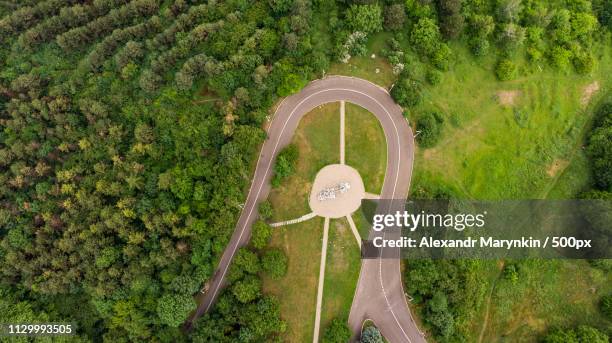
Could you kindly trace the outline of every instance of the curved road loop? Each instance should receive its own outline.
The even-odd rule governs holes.
[[[349,77],[331,76],[324,79],[314,81],[298,93],[284,99],[277,109],[268,130],[268,137],[264,143],[258,159],[255,172],[247,199],[231,239],[221,258],[217,271],[210,282],[208,291],[198,299],[198,307],[184,325],[187,330],[191,328],[196,319],[209,310],[214,303],[225,283],[225,278],[231,262],[238,249],[248,243],[252,225],[258,215],[257,205],[266,199],[270,190],[270,183],[275,158],[282,148],[289,144],[302,117],[316,107],[329,102],[347,101],[359,105],[374,114],[381,123],[387,143],[387,161],[385,178],[380,199],[406,199],[411,179],[414,150],[414,141],[412,132],[402,114],[403,110],[392,99],[386,90],[365,80]],[[372,319],[383,334],[391,343],[402,342],[414,343],[426,341],[413,320],[406,301],[402,284],[399,258],[362,259],[361,270],[349,318],[349,324],[356,337],[360,331],[363,320]],[[399,237],[399,230],[385,230],[380,233],[371,232],[371,239],[375,234],[384,235],[388,238]],[[402,201],[396,201],[389,204],[398,208],[383,209],[387,211],[403,210]],[[388,249],[384,254],[388,256]]]

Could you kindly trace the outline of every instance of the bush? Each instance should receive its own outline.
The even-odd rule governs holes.
[[[410,40],[417,52],[421,53],[427,56],[430,56],[435,53],[440,41],[440,34],[439,29],[435,21],[429,18],[422,18],[415,24],[411,33]]]
[[[609,319],[612,320],[612,294],[610,294],[602,297],[600,301],[600,309],[603,314]]]
[[[273,214],[273,210],[271,202],[268,200],[266,200],[261,203],[260,203],[258,207],[259,215],[262,220],[267,220],[271,218]]]
[[[497,64],[495,71],[497,78],[502,81],[506,81],[511,80],[515,78],[517,73],[517,68],[515,64],[510,60],[506,59],[504,59]]]
[[[440,137],[442,130],[442,125],[444,121],[443,117],[439,113],[435,112],[427,112],[418,118],[417,123],[417,129],[419,132],[416,138],[419,144],[423,147],[430,147],[436,144]]]
[[[242,303],[248,303],[258,298],[261,294],[261,280],[254,276],[248,276],[241,280],[236,282],[232,287],[232,292],[238,301]]]
[[[274,167],[274,175],[272,181],[272,187],[278,187],[281,181],[294,173],[296,164],[299,154],[297,146],[293,144],[290,144],[281,151],[278,156],[276,163]]]
[[[270,240],[272,232],[272,228],[267,224],[261,220],[257,220],[253,225],[251,241],[252,245],[257,249],[261,249],[265,248],[268,244]]]
[[[403,26],[405,22],[406,18],[405,8],[403,4],[393,4],[385,8],[384,19],[384,25],[385,29],[391,31],[396,30],[400,30]]]
[[[580,53],[573,57],[573,64],[576,70],[579,74],[586,74],[590,73],[593,69],[594,65],[594,59],[590,53],[586,52],[582,53]]]
[[[438,85],[441,81],[442,74],[440,71],[431,69],[427,71],[426,78],[428,82],[432,85]]]
[[[485,56],[488,52],[490,47],[490,43],[489,42],[486,38],[481,38],[478,37],[470,39],[469,44],[471,52],[476,56],[480,57]]]
[[[612,106],[609,102],[600,106],[596,113],[594,127],[589,134],[587,146],[587,154],[590,159],[592,171],[593,169],[594,180],[597,186],[601,190],[612,191],[612,145],[609,143],[612,139]]]
[[[349,341],[351,337],[351,332],[347,324],[347,320],[344,318],[334,318],[324,332],[322,343],[345,343]]]
[[[443,44],[439,44],[437,49],[431,57],[433,65],[437,68],[441,70],[448,70],[450,59],[452,53],[450,49],[447,44],[441,43]]]
[[[384,340],[379,330],[374,326],[367,326],[363,331],[361,335],[360,342],[361,343],[384,343]]]
[[[347,12],[346,16],[348,24],[353,30],[368,33],[372,33],[380,31],[382,28],[382,12],[380,6],[373,4],[368,5],[351,5]]]
[[[275,248],[266,251],[262,257],[262,264],[263,270],[273,278],[276,279],[280,278],[286,275],[288,259],[284,252],[281,249]]]
[[[406,107],[410,107],[418,105],[421,100],[422,96],[422,88],[420,84],[416,81],[409,78],[403,78],[397,82],[391,91],[391,95],[398,104]]]

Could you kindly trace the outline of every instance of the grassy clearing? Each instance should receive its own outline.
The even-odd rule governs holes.
[[[274,280],[264,277],[264,292],[275,296],[280,300],[282,318],[287,322],[287,329],[282,340],[289,342],[304,342],[311,341],[314,328],[317,286],[323,230],[323,219],[317,217],[305,222],[275,229],[272,240],[272,246],[282,248],[288,256],[288,268],[287,275],[279,280]]]
[[[494,77],[492,71],[483,67],[464,51],[457,56],[457,62],[450,72],[444,74],[442,82],[437,86],[427,89],[423,103],[412,113],[415,118],[419,112],[434,110],[443,114],[447,121],[441,142],[431,149],[418,149],[416,156],[413,189],[420,186],[451,185],[462,197],[480,199],[525,198],[544,198],[576,156],[580,162],[579,149],[583,130],[590,120],[589,112],[581,102],[586,88],[596,80],[602,85],[609,84],[609,75],[612,70],[609,53],[604,55],[604,59],[593,74],[587,76],[569,75],[546,69],[509,82],[498,82]],[[510,91],[514,94],[509,104],[507,98],[500,99]],[[581,176],[574,175],[574,179],[585,179],[583,172]],[[575,171],[582,171],[577,165]]]
[[[376,194],[380,193],[384,181],[386,161],[386,143],[383,130],[376,117],[363,108],[353,104],[347,103],[345,108],[346,114],[345,123],[346,163],[359,171],[362,177],[366,191]]]
[[[339,103],[330,103],[317,108],[305,116],[300,123],[293,138],[292,142],[298,146],[299,152],[299,158],[295,174],[282,182],[281,186],[271,191],[269,198],[274,208],[274,215],[271,221],[283,221],[299,217],[310,212],[308,199],[316,173],[327,164],[339,163]]]
[[[497,81],[492,70],[496,60],[491,56],[476,60],[461,46],[453,46],[455,61],[438,86],[426,86],[422,103],[410,111],[410,119],[414,126],[420,112],[437,111],[443,114],[446,120],[441,142],[431,149],[417,149],[411,190],[445,188],[464,198],[485,199],[572,198],[591,183],[586,156],[581,148],[584,132],[591,119],[591,106],[611,85],[612,60],[609,48],[598,52],[600,61],[592,74],[584,76],[531,66],[519,61],[522,76],[517,80],[506,82]],[[498,280],[495,288],[482,299],[480,318],[471,324],[472,340],[477,341],[486,316],[488,321],[481,342],[535,341],[550,326],[586,323],[602,327],[609,327],[596,308],[600,295],[611,291],[610,275],[592,268],[584,261],[537,261],[523,262],[519,284],[511,285],[501,278],[498,261],[483,261],[482,274],[490,288]],[[388,68],[388,80],[371,73],[377,60],[352,59],[350,65],[337,65],[331,69],[347,75],[361,76],[388,87],[395,79]],[[367,234],[367,223],[359,212],[353,218],[362,235]],[[369,55],[381,47],[384,35],[371,39]],[[412,75],[423,76],[428,68],[416,62]],[[585,96],[596,81],[601,89],[588,100]],[[490,299],[489,312],[483,310]]]
[[[386,59],[379,55],[381,50],[384,46],[384,41],[391,36],[387,33],[379,33],[369,40],[368,47],[368,54],[365,56],[351,58],[348,63],[336,63],[332,64],[328,73],[331,75],[342,75],[358,77],[368,80],[381,86],[388,88],[392,85],[395,80],[395,75],[393,75],[391,66]],[[371,57],[374,53],[374,58]]]
[[[325,279],[321,324],[323,330],[333,318],[346,316],[348,318],[359,274],[360,266],[360,252],[347,220],[343,218],[334,220],[330,224],[330,229],[327,255]]]
[[[600,296],[612,292],[612,279],[610,274],[590,267],[586,261],[580,260],[567,261],[557,260],[530,260],[521,262],[519,283],[512,284],[507,280],[501,278],[493,294],[489,324],[483,338],[483,342],[505,342],[516,341],[527,342],[536,340],[538,336],[552,326],[572,327],[576,325],[585,324],[602,328],[609,327],[609,322],[601,316],[597,306]]]
[[[491,70],[480,67],[492,61],[477,62],[464,51],[457,56],[457,62],[437,86],[426,90],[424,102],[412,114],[414,120],[420,112],[434,110],[444,114],[447,122],[441,142],[431,149],[418,149],[416,156],[412,189],[445,187],[453,190],[457,196],[475,199],[571,198],[590,182],[586,158],[581,148],[584,129],[589,124],[591,112],[584,102],[585,90],[597,80],[604,88],[610,85],[610,55],[606,52],[596,71],[587,76],[569,75],[545,69],[509,82],[496,82]],[[492,294],[488,322],[482,342],[509,341],[533,341],[551,326],[576,324],[589,322],[593,325],[605,325],[596,305],[601,294],[610,291],[610,277],[591,267],[584,261],[537,261],[526,261],[521,267],[521,280],[515,286],[501,280]],[[483,268],[483,273],[490,287],[499,275],[497,268]],[[484,320],[483,312],[483,320],[475,321],[471,330],[477,339]]]
[[[317,217],[305,222],[275,229],[273,233],[272,245],[284,249],[288,257],[288,274],[280,280],[264,279],[264,291],[275,296],[280,300],[282,318],[288,322],[288,328],[282,340],[289,342],[304,342],[311,341],[314,327],[315,307],[323,228],[323,219]],[[339,103],[332,103],[320,107],[305,116],[300,123],[293,138],[293,143],[297,144],[300,155],[295,174],[283,181],[280,187],[272,190],[269,198],[272,203],[274,211],[273,221],[281,221],[299,217],[309,212],[308,198],[314,178],[319,169],[328,164],[339,162]]]

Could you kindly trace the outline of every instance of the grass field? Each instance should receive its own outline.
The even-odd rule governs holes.
[[[358,170],[363,180],[366,192],[370,192],[376,194],[380,194],[385,176],[386,157],[386,144],[383,130],[376,117],[363,108],[347,102],[345,110],[346,114],[345,125],[346,159],[346,163]]]
[[[264,279],[264,291],[275,296],[280,300],[282,318],[289,324],[283,340],[289,342],[311,342],[314,325],[317,287],[324,219],[317,217],[305,222],[274,229],[271,245],[283,248],[288,257],[288,274],[280,280]],[[300,155],[295,174],[284,180],[279,188],[272,190],[269,198],[272,203],[274,211],[273,221],[282,221],[299,217],[310,212],[308,198],[315,175],[321,167],[331,163],[339,163],[339,103],[330,103],[314,110],[302,119],[292,141],[298,146]]]
[[[327,256],[323,302],[321,324],[321,328],[325,328],[331,320],[337,317],[348,317],[359,275],[360,265],[360,253],[359,248],[349,226],[348,221],[344,218],[332,220],[330,224],[329,240]]]
[[[445,188],[461,198],[491,199],[571,198],[589,186],[591,179],[586,157],[582,148],[584,133],[591,119],[593,103],[612,86],[612,58],[609,49],[596,52],[600,60],[593,72],[588,75],[557,71],[543,66],[530,66],[519,60],[520,78],[507,82],[498,82],[492,70],[496,60],[491,56],[477,60],[461,46],[453,45],[454,61],[438,86],[425,86],[422,104],[408,112],[411,125],[418,128],[418,115],[426,111],[437,111],[444,115],[445,123],[441,141],[431,149],[417,149],[411,190]],[[497,260],[484,263],[482,271],[489,288],[495,283],[495,288],[482,299],[482,304],[490,303],[489,310],[478,313],[479,318],[471,323],[472,341],[495,342],[536,341],[543,332],[553,326],[586,323],[604,328],[610,326],[596,309],[600,295],[611,291],[611,276],[591,267],[584,261],[535,261],[523,262],[519,284],[511,285],[501,278]],[[386,61],[377,59],[386,36],[382,35],[370,39],[368,56],[353,59],[347,64],[337,64],[330,70],[338,73],[362,77],[387,87],[395,81]],[[428,67],[417,61],[410,73],[422,79]],[[367,231],[367,224],[360,214],[354,214],[353,218],[363,236]],[[380,72],[372,74],[377,67]]]

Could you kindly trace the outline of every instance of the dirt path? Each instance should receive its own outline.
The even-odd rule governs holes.
[[[479,335],[478,342],[478,343],[482,343],[484,335],[485,332],[488,325],[489,315],[491,302],[493,293],[498,282],[502,276],[504,266],[504,262],[502,261],[501,263],[500,272],[499,276],[494,280],[493,284],[489,293],[487,297],[486,309],[485,310],[485,315],[482,327]]]

